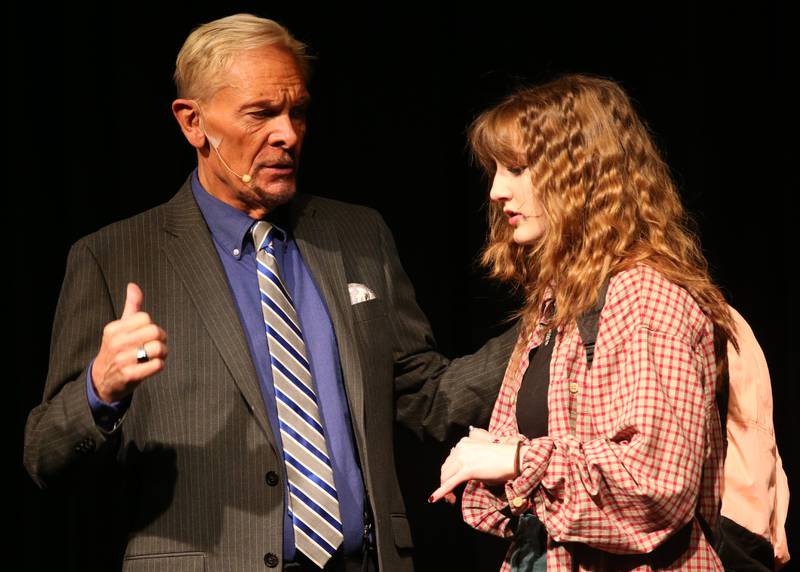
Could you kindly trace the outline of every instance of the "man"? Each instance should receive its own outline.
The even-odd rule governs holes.
[[[64,478],[98,458],[113,458],[127,512],[111,518],[127,524],[124,570],[245,570],[262,568],[347,570],[376,564],[366,557],[375,549],[380,570],[410,570],[411,538],[394,468],[393,418],[442,440],[450,428],[485,423],[517,333],[511,330],[473,355],[450,362],[436,352],[429,325],[414,300],[413,289],[399,263],[393,240],[380,215],[370,209],[294,192],[305,127],[307,65],[303,46],[273,21],[239,14],[201,26],[188,37],[176,61],[177,98],[171,108],[186,138],[197,151],[198,167],[169,202],[80,239],[71,249],[54,323],[49,370],[43,403],[31,412],[26,428],[25,465],[40,487]]]

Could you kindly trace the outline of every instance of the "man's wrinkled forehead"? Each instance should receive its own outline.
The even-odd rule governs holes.
[[[235,54],[219,77],[219,89],[231,89],[239,95],[250,99],[257,98],[273,105],[277,105],[308,99],[308,93],[304,77],[294,57],[289,53],[279,48],[265,47]]]

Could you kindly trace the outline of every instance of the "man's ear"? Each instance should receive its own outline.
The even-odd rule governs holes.
[[[200,118],[197,107],[197,103],[193,100],[180,98],[173,101],[171,108],[174,116],[188,142],[195,148],[200,149],[204,147],[207,139],[200,126]]]

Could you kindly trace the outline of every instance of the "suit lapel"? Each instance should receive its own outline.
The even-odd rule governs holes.
[[[349,402],[354,428],[358,434],[364,435],[364,388],[347,283],[339,238],[332,222],[324,217],[313,204],[313,198],[299,194],[290,204],[290,222],[298,248],[326,304],[336,336],[345,387]]]
[[[205,221],[191,192],[190,177],[167,206],[164,230],[172,235],[172,239],[165,242],[164,249],[194,303],[205,326],[257,421],[276,451],[274,435],[268,421],[258,379],[245,335],[241,325],[235,302],[229,288],[225,272]]]

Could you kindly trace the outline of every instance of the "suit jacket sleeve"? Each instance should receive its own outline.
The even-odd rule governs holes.
[[[384,221],[379,216],[379,228],[384,256],[384,269],[389,296],[389,313],[395,369],[396,419],[420,437],[426,435],[440,441],[448,440],[457,431],[462,431],[470,425],[486,426],[518,333],[516,324],[499,336],[490,340],[477,352],[451,361],[436,350],[436,344],[428,321],[416,302],[413,287],[401,264],[393,238]]]
[[[31,476],[40,487],[44,487],[80,459],[89,457],[96,450],[112,450],[115,437],[97,427],[88,402],[86,376],[89,365],[99,349],[105,324],[115,319],[111,298],[100,268],[86,241],[82,240],[73,245],[68,256],[65,277],[57,305],[51,339],[49,365],[42,403],[29,413],[25,431],[24,463]]]

